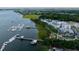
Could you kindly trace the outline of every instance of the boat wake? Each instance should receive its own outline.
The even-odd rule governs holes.
[[[5,50],[4,49],[7,45],[15,40],[18,34],[16,34],[16,35],[9,39],[8,41],[4,42],[0,50],[1,51]]]

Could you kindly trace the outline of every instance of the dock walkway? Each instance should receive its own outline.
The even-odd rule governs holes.
[[[22,40],[26,40],[31,41],[35,40],[40,41],[44,41],[40,39],[39,39],[27,38],[16,37],[16,39]]]

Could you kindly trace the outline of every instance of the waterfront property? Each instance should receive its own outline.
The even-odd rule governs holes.
[[[68,22],[64,21],[53,20],[50,22],[47,20],[42,20],[44,19],[40,20],[48,24],[54,26],[57,30],[58,28],[59,35],[62,35],[64,37],[75,37],[73,38],[77,37],[77,39],[79,35],[78,34],[79,32],[76,30],[79,30],[78,27],[79,29],[78,25],[75,24],[79,24],[79,23],[74,23],[74,25],[72,25]],[[67,40],[68,40],[68,39],[67,38]],[[73,40],[73,39],[72,38],[72,40]]]

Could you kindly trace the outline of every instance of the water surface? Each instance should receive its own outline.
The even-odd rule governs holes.
[[[12,37],[17,34],[23,35],[25,38],[32,38],[36,39],[37,37],[37,29],[24,29],[26,28],[21,29],[21,31],[18,30],[14,31],[8,31],[8,29],[12,26],[17,26],[18,24],[22,24],[20,25],[24,24],[24,26],[28,26],[35,27],[35,25],[32,21],[28,19],[24,19],[21,14],[17,13],[12,10],[4,10],[0,11],[0,49],[2,47],[3,43],[7,41]],[[17,39],[16,39],[10,43],[7,44],[4,50],[4,51],[8,51],[6,50],[11,51],[25,51],[36,50],[35,46],[30,45],[30,42],[28,41],[21,41]]]

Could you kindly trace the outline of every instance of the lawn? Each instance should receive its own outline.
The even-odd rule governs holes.
[[[36,15],[30,14],[29,15],[25,15],[22,17],[27,18],[29,18],[33,20],[39,19],[40,15]]]
[[[42,25],[44,24],[38,24],[36,25],[39,32],[38,33],[39,38],[44,39],[49,36],[48,31],[45,26]]]

